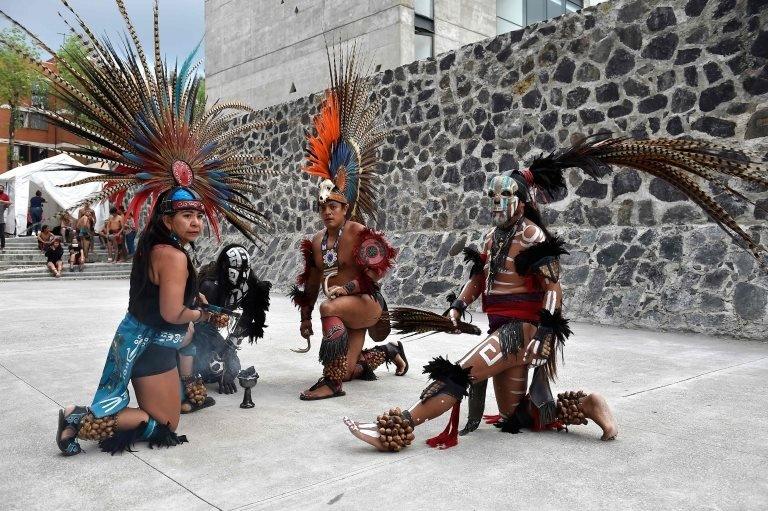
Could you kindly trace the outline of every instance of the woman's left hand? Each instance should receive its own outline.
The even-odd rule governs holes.
[[[208,305],[209,303],[205,295],[201,293],[198,293],[198,302],[199,304]]]

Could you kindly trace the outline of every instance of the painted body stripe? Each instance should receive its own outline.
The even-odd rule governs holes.
[[[557,305],[557,294],[554,290],[549,290],[546,294],[546,303],[545,307],[550,313],[554,313]]]
[[[481,348],[485,347],[488,341],[495,340],[498,344],[499,338],[496,334],[489,336],[486,340],[479,344],[475,347],[463,358],[459,361],[459,365],[463,365],[467,361],[473,357]]]

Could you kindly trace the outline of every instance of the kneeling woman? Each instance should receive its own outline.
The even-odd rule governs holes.
[[[112,454],[128,449],[136,440],[147,440],[150,445],[172,446],[186,441],[186,437],[175,434],[180,414],[180,395],[177,350],[191,341],[189,324],[223,319],[193,306],[198,300],[205,304],[205,298],[198,295],[194,267],[184,247],[193,242],[201,233],[205,214],[203,204],[195,192],[185,187],[176,187],[160,196],[149,223],[141,237],[132,268],[128,310],[113,339],[100,382],[91,406],[70,406],[60,411],[57,438],[58,447],[67,457],[82,452],[78,439],[98,441],[101,449]],[[129,380],[133,384],[139,408],[129,408]]]

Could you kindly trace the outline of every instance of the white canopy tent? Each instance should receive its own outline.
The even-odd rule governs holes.
[[[53,172],[47,171],[69,165],[87,167],[68,155],[60,154],[49,158],[13,169],[0,175],[0,183],[4,184],[13,204],[6,213],[6,232],[20,234],[26,229],[29,200],[40,189],[45,200],[43,215],[44,223],[62,210],[69,210],[89,195],[102,189],[103,183],[98,182],[63,188],[59,186],[94,175],[88,172],[70,170]],[[103,203],[93,206],[96,213],[96,229],[99,230],[108,216],[108,204]],[[77,218],[78,211],[70,211],[73,217]],[[52,222],[51,228],[59,224]]]

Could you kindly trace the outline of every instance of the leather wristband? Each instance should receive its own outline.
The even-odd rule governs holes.
[[[452,302],[450,309],[455,309],[459,311],[462,315],[465,312],[468,306],[464,301],[460,299],[457,299]]]

